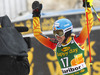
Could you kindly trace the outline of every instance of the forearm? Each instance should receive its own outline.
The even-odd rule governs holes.
[[[77,42],[83,44],[85,40],[86,40],[88,36],[87,27],[87,20],[86,18],[86,23],[81,32],[80,33],[80,34],[76,39]],[[89,32],[90,34],[93,24],[93,17],[92,13],[91,8],[88,8],[84,10],[88,13],[88,22]]]
[[[41,43],[45,46],[50,48],[53,49],[56,47],[56,44],[52,42],[51,42],[49,37],[42,35],[40,24],[40,21],[39,17],[33,17],[33,30],[35,38]]]
[[[40,21],[39,17],[33,17],[33,28],[34,36],[36,37],[40,35],[41,32],[42,34],[40,27]]]

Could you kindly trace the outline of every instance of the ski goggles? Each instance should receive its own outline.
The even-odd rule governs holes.
[[[59,37],[64,36],[64,34],[63,30],[53,30],[53,34],[56,36],[61,36]]]

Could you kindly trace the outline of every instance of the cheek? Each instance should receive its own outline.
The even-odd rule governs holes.
[[[63,36],[62,39],[63,41],[65,38],[65,36]]]

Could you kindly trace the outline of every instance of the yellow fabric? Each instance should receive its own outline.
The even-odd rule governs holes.
[[[93,1],[94,0],[87,0],[87,3],[88,1],[91,7],[93,4],[92,5]]]
[[[87,73],[83,74],[84,75],[89,75],[88,71]]]

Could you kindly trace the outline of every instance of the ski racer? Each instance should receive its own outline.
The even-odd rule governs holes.
[[[42,4],[37,1],[34,1],[32,5],[33,11],[33,30],[35,38],[41,43],[45,46],[53,50],[57,49],[56,50],[56,55],[62,71],[63,75],[89,75],[85,62],[84,49],[84,43],[88,36],[87,29],[87,24],[85,25],[78,36],[76,35],[72,35],[73,30],[73,26],[70,20],[65,18],[64,19],[60,19],[56,21],[55,22],[53,26],[53,33],[55,37],[55,39],[50,38],[42,34],[41,28],[40,25],[40,15],[42,8]],[[92,4],[93,0],[86,0],[86,3],[85,0],[83,0],[83,7],[87,6],[87,9],[85,9],[85,13],[87,11],[88,15],[89,31],[90,34],[91,30],[91,29],[93,25],[93,17],[91,9]]]

